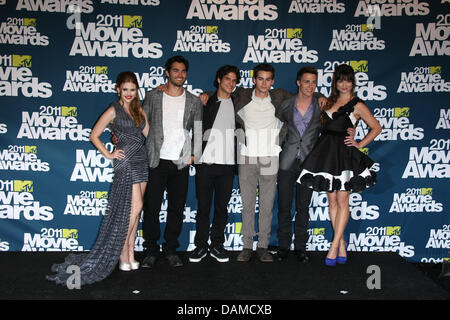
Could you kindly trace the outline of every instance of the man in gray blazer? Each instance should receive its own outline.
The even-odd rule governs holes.
[[[167,59],[165,72],[167,79],[166,88],[164,92],[160,90],[147,91],[143,104],[143,108],[149,118],[149,131],[146,146],[148,152],[149,168],[149,180],[144,197],[144,212],[143,227],[144,247],[147,255],[143,262],[143,267],[152,267],[158,258],[160,250],[158,243],[160,236],[160,223],[159,219],[164,192],[167,188],[168,204],[166,226],[164,234],[163,252],[170,265],[175,267],[184,265],[176,254],[176,250],[179,246],[178,238],[182,229],[184,207],[188,190],[189,166],[194,162],[194,154],[201,154],[201,144],[193,144],[195,135],[194,124],[197,120],[201,129],[202,107],[200,99],[183,88],[189,65],[188,61],[180,55]],[[192,138],[188,135],[191,129],[193,130]],[[195,152],[194,147],[200,148],[200,152]]]
[[[279,261],[286,259],[292,243],[292,216],[291,212],[293,195],[293,190],[296,190],[296,211],[294,227],[295,238],[294,243],[294,251],[301,262],[306,263],[309,259],[306,253],[306,245],[308,238],[307,229],[309,217],[309,206],[313,190],[301,184],[297,184],[296,181],[302,169],[302,163],[314,146],[320,134],[320,118],[321,112],[318,100],[318,94],[314,94],[316,89],[318,73],[314,67],[304,67],[297,72],[297,81],[298,91],[297,95],[283,102],[282,107],[283,117],[287,124],[288,130],[280,155],[278,178],[278,222],[279,226],[278,233],[279,249],[277,257]]]

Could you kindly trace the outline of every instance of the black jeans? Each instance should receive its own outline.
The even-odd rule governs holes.
[[[179,246],[178,238],[182,229],[184,208],[188,190],[189,166],[179,170],[175,164],[171,161],[161,159],[159,165],[155,168],[149,170],[149,178],[144,197],[143,231],[144,243],[143,245],[147,253],[155,255],[159,254],[160,249],[158,243],[161,234],[160,227],[160,213],[164,192],[167,188],[167,200],[168,204],[166,225],[164,233],[164,238],[165,242],[162,246],[165,253],[174,253]]]
[[[299,160],[296,160],[289,170],[278,170],[278,225],[279,223],[278,235],[279,249],[289,250],[292,242],[292,221],[293,217],[291,212],[294,192],[295,189],[295,208],[296,210],[294,226],[294,249],[305,251],[308,238],[307,230],[309,218],[309,206],[312,198],[313,190],[303,185],[296,182],[302,169]]]
[[[214,191],[214,213],[211,230],[211,247],[218,247],[223,245],[224,241],[224,232],[228,217],[228,211],[227,206],[231,196],[233,185],[235,169],[235,165],[205,164],[196,165],[196,174],[195,178],[196,184],[196,195],[198,202],[198,208],[196,218],[196,233],[194,241],[197,248],[207,248],[207,244],[210,233],[210,216],[213,194]]]

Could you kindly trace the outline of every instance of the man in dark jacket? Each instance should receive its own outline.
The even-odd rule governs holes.
[[[240,73],[238,67],[226,65],[218,69],[214,84],[217,90],[209,99],[203,110],[202,127],[203,134],[202,153],[201,158],[196,163],[196,195],[198,202],[198,208],[196,218],[196,233],[194,241],[196,248],[189,256],[190,262],[199,262],[208,254],[208,241],[209,235],[211,242],[209,248],[210,255],[218,261],[223,262],[229,261],[228,254],[223,247],[224,239],[224,232],[228,217],[227,206],[231,196],[234,180],[236,160],[235,151],[235,116],[233,100],[231,95],[240,80]],[[211,229],[210,226],[210,212],[213,196],[214,192],[214,215]]]

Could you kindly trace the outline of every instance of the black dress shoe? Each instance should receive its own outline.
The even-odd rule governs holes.
[[[296,250],[298,251],[295,251],[295,255],[297,256],[298,261],[305,264],[309,262],[309,258],[305,251],[300,250]]]
[[[168,262],[171,267],[179,267],[183,266],[183,264],[180,258],[176,254],[172,253],[171,254],[167,254],[165,258],[166,258]]]
[[[155,266],[157,260],[157,256],[153,255],[149,255],[145,257],[142,263],[142,267],[147,268],[151,268]]]
[[[276,257],[277,261],[282,262],[280,261],[284,261],[288,258],[289,250],[281,249],[279,250],[278,251]]]

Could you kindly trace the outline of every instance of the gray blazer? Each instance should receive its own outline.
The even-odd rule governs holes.
[[[318,96],[316,93],[313,98],[313,114],[311,120],[302,137],[300,135],[294,122],[293,113],[295,107],[296,109],[296,102],[297,96],[295,96],[286,100],[282,103],[282,115],[287,124],[288,132],[287,130],[287,135],[282,145],[282,151],[280,152],[279,163],[279,168],[282,170],[289,170],[295,160],[299,150],[300,150],[300,161],[303,162],[317,141],[321,130],[320,119],[321,111],[317,100]]]
[[[159,90],[147,91],[143,104],[143,108],[148,117],[149,123],[149,132],[145,143],[148,153],[149,167],[154,168],[158,166],[160,159],[160,150],[164,141],[163,126],[163,114],[162,110],[163,92]],[[191,155],[197,154],[201,154],[201,139],[200,141],[200,145],[194,143],[194,124],[197,120],[200,127],[200,135],[201,133],[202,109],[202,104],[199,98],[186,90],[186,99],[183,120],[183,126],[185,133],[185,142],[182,151],[178,160],[173,162],[177,165],[178,169],[181,169],[187,166],[190,160]],[[193,130],[192,138],[188,135],[191,129]],[[199,152],[193,149],[195,148],[193,147],[200,148]]]

